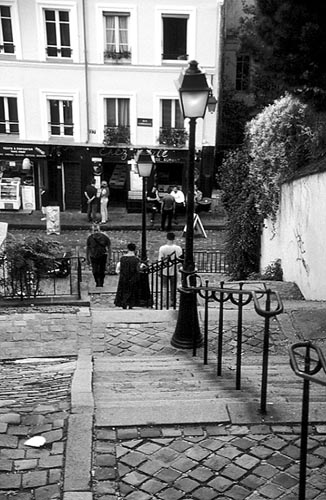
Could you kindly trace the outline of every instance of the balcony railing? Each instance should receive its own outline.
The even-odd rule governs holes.
[[[169,53],[167,52],[162,54],[162,59],[165,60],[188,60],[188,54],[172,53],[171,52]]]
[[[108,50],[104,52],[104,60],[106,61],[119,63],[118,62],[124,63],[127,62],[131,62],[131,51],[129,50],[121,50],[117,51],[113,50]]]
[[[48,124],[50,137],[51,136],[73,136],[74,130],[74,125],[69,123],[61,123],[49,122]]]
[[[50,45],[46,47],[46,52],[48,57],[71,58],[72,54],[72,49],[69,47],[62,47],[60,48],[56,46],[50,46]]]
[[[10,54],[14,54],[15,52],[15,45],[11,42],[5,42],[2,44],[0,44],[0,55],[1,53]]]
[[[106,145],[113,145],[122,144],[126,145],[130,144],[130,126],[106,126],[104,130],[104,139],[103,143]]]
[[[0,121],[0,134],[19,134],[19,122],[13,121]]]
[[[177,147],[181,147],[185,146],[188,138],[188,134],[184,128],[180,129],[180,128],[172,128],[161,127],[159,135],[159,144],[169,146]]]

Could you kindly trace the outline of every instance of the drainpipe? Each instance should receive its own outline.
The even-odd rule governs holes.
[[[87,39],[86,16],[86,0],[82,0],[83,15],[84,47],[84,73],[85,83],[86,105],[86,126],[87,130],[86,139],[86,144],[90,143],[89,142],[89,127],[90,129],[89,122],[89,92],[88,71],[88,67],[87,44]]]
[[[224,50],[225,28],[225,5],[224,0],[222,0],[219,6],[219,27],[218,31],[219,35],[219,51],[217,65],[217,93],[216,97],[217,99],[217,103],[216,142],[216,152],[220,141],[221,116],[222,106],[223,106],[222,99],[223,80],[224,72]]]

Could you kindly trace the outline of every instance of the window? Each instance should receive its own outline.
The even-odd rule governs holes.
[[[175,99],[161,99],[161,125],[159,137],[159,143],[162,144],[176,147],[180,147],[185,145],[188,136],[184,128],[184,119],[180,107],[179,100]]]
[[[15,47],[13,43],[13,34],[12,29],[11,12],[9,6],[0,6],[0,54],[3,53],[13,54],[15,51]]]
[[[188,15],[176,15],[162,14],[163,26],[163,60],[187,60],[188,57],[187,52],[187,31]]]
[[[19,132],[18,112],[17,105],[17,99],[14,97],[0,97],[0,134],[18,134]]]
[[[106,116],[106,126],[104,132],[104,140],[107,145],[121,143],[126,144],[130,144],[130,102],[128,98],[105,98]]]
[[[111,127],[118,126],[130,126],[129,111],[129,99],[125,98],[107,98],[106,101],[106,122],[107,126]]]
[[[44,10],[46,30],[47,54],[50,57],[55,57],[70,58],[72,52],[70,39],[69,16],[69,11],[49,10]]]
[[[181,110],[179,100],[175,99],[162,99],[161,102],[161,126],[165,128],[184,128],[184,119]]]
[[[104,51],[105,58],[118,60],[121,59],[130,59],[131,54],[129,47],[128,25],[129,21],[129,13],[104,13],[105,31],[105,53]]]
[[[250,76],[250,57],[247,55],[239,55],[238,57],[237,55],[236,70],[236,90],[242,91],[246,91],[249,90]]]
[[[73,136],[73,123],[72,100],[52,100],[52,99],[47,102],[49,102],[50,130],[50,135],[61,136]]]

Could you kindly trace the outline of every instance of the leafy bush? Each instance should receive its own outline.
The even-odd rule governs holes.
[[[243,146],[228,154],[222,164],[219,178],[221,187],[224,192],[223,202],[228,215],[229,223],[228,228],[227,257],[232,275],[237,279],[244,279],[250,274],[259,270],[260,230],[261,224],[265,218],[269,217],[275,220],[278,209],[281,184],[292,176],[320,152],[323,144],[322,134],[323,129],[317,125],[316,117],[309,106],[300,102],[298,98],[287,94],[266,107],[259,115],[247,123],[244,142]]]
[[[0,253],[0,265],[2,269],[0,281],[0,290],[5,291],[4,295],[9,295],[13,297],[27,298],[34,297],[40,292],[40,279],[53,269],[53,260],[60,255],[62,251],[62,247],[57,241],[47,241],[43,238],[31,236],[21,239],[8,234],[5,244]]]
[[[277,259],[274,261],[265,268],[262,273],[254,273],[249,276],[250,279],[260,280],[275,281],[283,281],[283,271],[281,265],[281,259]]]
[[[228,236],[226,244],[227,259],[229,267],[229,271],[233,279],[241,280],[246,278],[250,273],[255,272],[259,269],[260,237],[260,219],[255,206],[254,186],[249,175],[250,159],[245,149],[239,149],[230,153],[222,165],[221,172],[221,186],[223,190],[222,200],[228,216]]]

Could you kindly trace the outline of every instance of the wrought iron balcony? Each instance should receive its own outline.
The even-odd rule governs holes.
[[[184,128],[170,128],[162,127],[160,129],[159,140],[158,138],[159,144],[176,147],[181,147],[185,146],[188,138],[188,134]]]
[[[106,145],[113,145],[122,144],[126,145],[130,144],[130,126],[106,126],[104,130],[104,139],[103,143]]]

